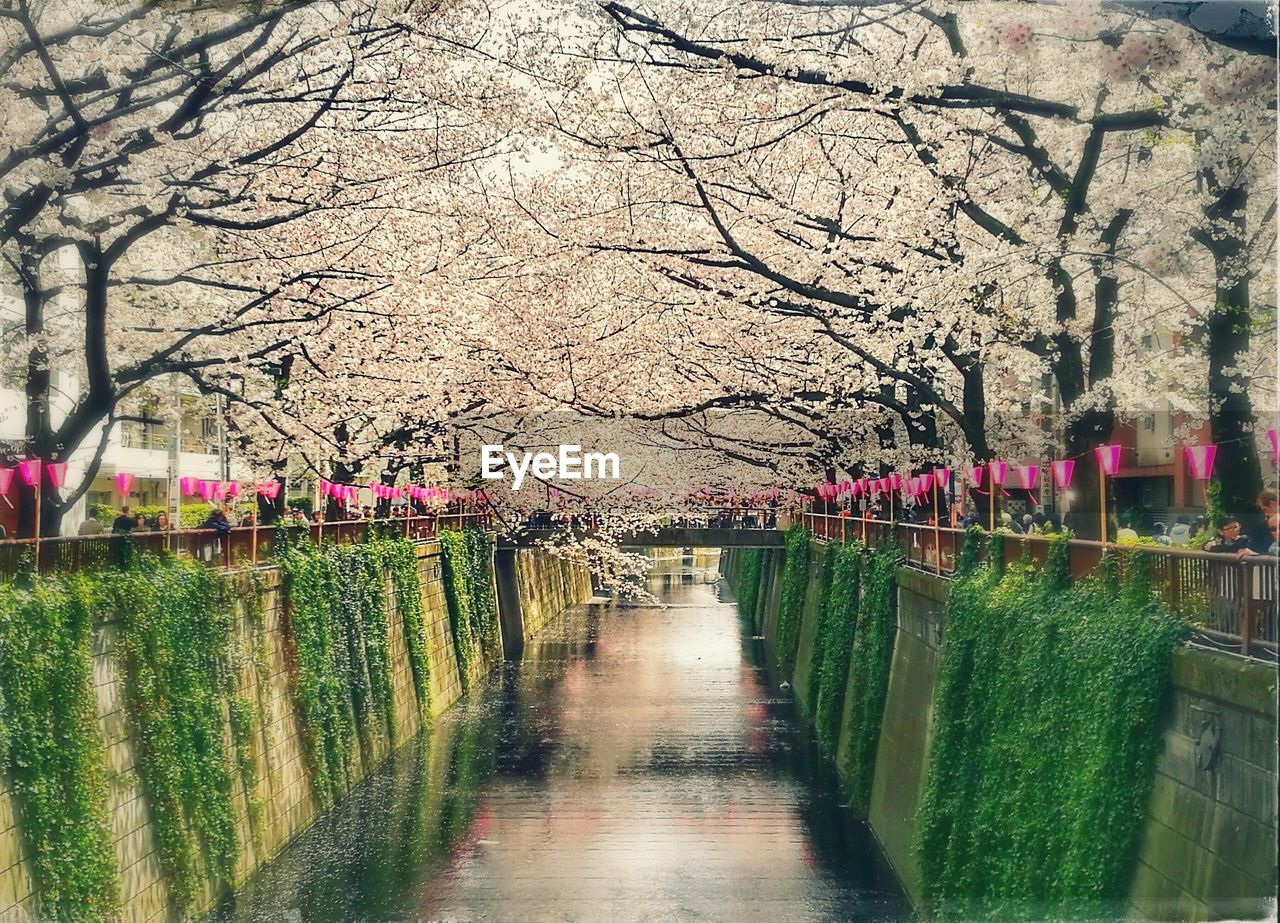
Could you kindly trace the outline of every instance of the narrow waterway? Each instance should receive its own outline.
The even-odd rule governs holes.
[[[564,614],[527,648],[523,663],[512,665],[443,716],[325,820],[310,830],[213,916],[218,921],[565,920],[888,920],[905,918],[909,909],[865,828],[851,821],[828,775],[816,765],[808,738],[794,723],[789,695],[768,680],[761,653],[722,584],[706,571],[687,570],[649,579],[662,606],[585,605]]]

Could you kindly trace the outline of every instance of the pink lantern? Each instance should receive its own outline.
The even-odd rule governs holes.
[[[1186,459],[1193,478],[1197,480],[1210,480],[1217,449],[1216,444],[1205,444],[1203,445],[1192,445],[1185,448]]]
[[[19,470],[24,483],[33,487],[38,486],[40,480],[41,466],[41,461],[38,459],[32,459],[19,462]]]
[[[199,480],[199,492],[201,497],[206,501],[212,501],[215,495],[215,490],[218,485],[216,482],[208,480]]]
[[[1094,451],[1104,475],[1113,476],[1118,472],[1120,464],[1120,458],[1122,446],[1118,444],[1095,447]]]
[[[7,494],[12,484],[14,473],[14,469],[10,468],[0,468],[0,495]]]
[[[945,491],[949,485],[951,474],[950,468],[937,468],[934,472],[938,486]]]
[[[859,479],[860,486],[863,493],[867,493],[870,488],[870,478],[866,476]]]
[[[194,477],[182,477],[180,480],[180,487],[181,491],[184,496],[194,496],[199,490],[199,480]]]
[[[1267,431],[1267,436],[1272,449],[1274,459],[1276,464],[1280,466],[1280,433],[1274,428]]]
[[[971,483],[976,487],[982,486],[983,475],[985,468],[981,464],[970,468],[969,473]]]
[[[224,489],[226,496],[233,498],[238,497],[240,491],[238,482],[232,481],[224,484]]]
[[[1038,479],[1039,469],[1039,465],[1024,465],[1017,468],[1020,485],[1023,489],[1030,490],[1035,488]]]
[[[50,463],[46,467],[50,482],[54,488],[60,488],[65,484],[68,466],[64,461],[57,463]]]
[[[259,482],[256,486],[257,493],[260,495],[269,499],[271,498],[272,488],[275,482]]]
[[[212,482],[213,495],[216,499],[221,500],[225,498],[227,491],[227,486],[225,482],[217,481]]]
[[[889,477],[890,486],[896,491],[901,487],[903,480],[901,474],[894,472]]]
[[[1051,464],[1055,486],[1060,489],[1065,489],[1070,486],[1072,479],[1075,465],[1075,461],[1071,459],[1053,460]]]
[[[129,496],[135,481],[135,475],[128,473],[118,473],[116,477],[117,491],[123,496]]]
[[[987,464],[991,477],[991,484],[994,486],[1002,486],[1007,476],[1008,464],[1002,461],[992,461]]]
[[[919,480],[921,493],[928,493],[933,489],[934,473],[930,473],[926,472],[920,476]]]

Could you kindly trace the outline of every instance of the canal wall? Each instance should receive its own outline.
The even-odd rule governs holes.
[[[283,572],[277,567],[261,567],[254,572],[229,575],[239,595],[234,628],[241,649],[257,651],[253,661],[243,663],[236,679],[236,694],[256,703],[261,719],[251,738],[253,780],[235,779],[232,796],[237,839],[243,846],[235,866],[235,882],[242,882],[318,819],[325,809],[313,785],[296,695],[297,655],[291,635]],[[125,707],[125,691],[118,658],[119,626],[112,619],[99,619],[93,629],[92,690],[104,747],[111,838],[115,852],[122,920],[161,921],[179,918],[157,847],[157,832],[138,770],[138,741]],[[436,541],[415,546],[430,677],[430,714],[439,714],[459,699],[464,691],[445,586],[441,548]],[[394,721],[392,735],[372,736],[355,748],[340,789],[348,791],[420,731],[422,719],[414,683],[402,615],[387,576],[386,610]],[[520,551],[517,576],[520,600],[535,617],[528,631],[535,632],[561,610],[592,595],[587,569],[566,563],[540,550]],[[0,922],[45,919],[39,914],[31,863],[8,777],[0,773]],[[193,906],[198,912],[210,909],[222,895],[207,881]]]
[[[1160,742],[1151,796],[1145,810],[1126,912],[1132,919],[1246,919],[1264,916],[1277,889],[1277,673],[1274,667],[1199,648],[1181,647],[1174,651],[1170,687],[1161,712]],[[945,655],[945,612],[950,581],[911,569],[896,568],[896,626],[866,819],[910,899],[920,907],[923,889],[913,847],[928,768],[934,713],[934,693]],[[832,546],[814,541],[810,546],[808,579],[795,664],[790,677],[800,715],[808,721],[821,612],[823,563]],[[783,552],[765,551],[755,613],[772,665],[777,665],[778,611]],[[850,690],[859,680],[850,666],[844,718],[833,761],[843,778],[850,763]],[[731,580],[742,566],[742,551],[726,552],[723,570]]]

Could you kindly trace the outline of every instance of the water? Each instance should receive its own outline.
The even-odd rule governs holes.
[[[306,833],[213,916],[217,920],[371,921],[416,920],[881,920],[905,918],[910,910],[866,830],[841,805],[828,771],[817,765],[808,736],[793,723],[791,699],[766,676],[760,650],[717,580],[697,571],[651,578],[650,588],[666,606],[583,606],[566,613],[528,646],[523,663],[510,666],[444,715],[328,817]]]

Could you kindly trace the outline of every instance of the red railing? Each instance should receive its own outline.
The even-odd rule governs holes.
[[[129,547],[136,552],[166,552],[221,567],[236,567],[271,561],[276,543],[277,528],[273,526],[235,527],[224,533],[208,530],[137,531],[124,535],[77,536],[44,538],[37,543],[35,539],[0,540],[0,575],[12,575],[22,567],[24,560],[38,560],[38,571],[43,574],[100,569],[118,565]],[[447,529],[458,529],[466,525],[492,526],[492,517],[486,512],[449,513],[375,520],[350,520],[282,526],[292,540],[307,535],[315,543],[348,543],[365,541],[374,533],[402,535],[414,541],[424,541]]]
[[[1172,610],[1186,617],[1195,628],[1195,643],[1212,648],[1276,661],[1280,643],[1277,614],[1280,609],[1280,559],[1266,555],[1237,556],[1155,545],[1107,544],[1085,540],[1070,540],[1068,550],[1069,570],[1075,579],[1096,571],[1105,547],[1145,557],[1153,588]],[[907,566],[945,577],[953,576],[965,533],[958,529],[807,512],[799,515],[802,522],[820,540],[841,542],[857,540],[874,549],[893,536],[902,552]],[[1005,533],[1004,562],[1013,564],[1027,556],[1033,564],[1044,565],[1053,537]],[[980,557],[986,560],[986,542],[980,545]]]

